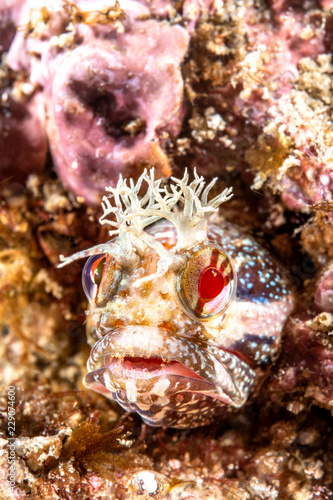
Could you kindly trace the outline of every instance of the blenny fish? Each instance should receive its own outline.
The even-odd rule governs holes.
[[[261,384],[268,366],[277,354],[284,324],[293,307],[292,293],[282,268],[274,258],[251,237],[245,234],[236,226],[227,222],[218,215],[218,206],[233,196],[231,187],[209,201],[209,194],[217,179],[208,184],[194,172],[194,180],[190,183],[187,170],[182,180],[174,178],[168,187],[155,178],[152,170],[142,174],[136,184],[120,177],[116,187],[108,187],[102,202],[103,212],[99,223],[111,225],[110,241],[65,258],[61,255],[61,267],[79,258],[89,257],[83,271],[83,287],[90,303],[88,340],[93,347],[87,364],[88,372],[84,380],[85,386],[114,399],[126,410],[137,412],[148,425],[155,426],[164,425],[177,428],[194,427],[209,423],[218,415],[242,407]]]

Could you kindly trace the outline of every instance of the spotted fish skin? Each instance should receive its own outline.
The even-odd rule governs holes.
[[[137,194],[141,185],[128,187],[121,179],[112,193],[115,199],[121,195],[126,208],[119,216],[120,204],[114,210],[106,200],[104,210],[108,214],[112,211],[117,214],[118,235],[106,243],[70,258],[69,261],[90,255],[83,272],[83,285],[91,306],[88,316],[88,340],[92,347],[87,366],[88,372],[84,380],[86,386],[115,400],[126,410],[137,412],[147,424],[155,426],[163,425],[180,428],[194,427],[207,424],[218,417],[240,409],[257,390],[267,373],[267,368],[278,352],[283,327],[293,307],[293,295],[282,268],[276,260],[250,236],[246,235],[236,226],[226,221],[216,213],[216,206],[229,197],[229,191],[208,202],[207,187],[199,198],[205,184],[198,175],[188,187],[186,175],[162,200],[159,181],[144,177],[149,186],[149,196],[144,197],[145,206],[142,210]],[[183,202],[184,212],[179,215],[172,210],[175,201]],[[143,226],[142,221],[156,223]],[[214,219],[208,218],[214,212]]]
[[[229,317],[230,324],[223,326],[238,331],[240,338],[235,341],[232,348],[242,353],[261,366],[271,362],[275,356],[280,343],[281,332],[285,322],[294,307],[294,295],[289,282],[286,277],[286,272],[276,259],[253,238],[243,233],[237,226],[222,220],[220,225],[211,227],[208,237],[220,242],[233,260],[237,271],[237,288],[236,299],[233,305],[233,315]]]

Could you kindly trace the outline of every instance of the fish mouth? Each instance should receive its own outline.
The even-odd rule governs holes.
[[[210,397],[237,408],[242,406],[246,401],[256,376],[255,372],[235,354],[211,345],[202,346],[189,339],[172,334],[164,328],[145,326],[126,326],[111,330],[95,344],[91,351],[87,365],[88,373],[83,381],[87,387],[116,399],[125,409],[131,409],[138,404],[148,406],[157,400],[163,405],[163,398],[174,405],[174,410],[181,404],[182,394],[189,393],[205,397]]]

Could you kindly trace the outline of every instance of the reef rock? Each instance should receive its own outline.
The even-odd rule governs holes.
[[[189,39],[188,33],[183,27],[149,18],[151,13],[143,3],[127,2],[106,8],[103,2],[99,4],[82,1],[76,4],[40,2],[38,6],[33,2],[27,2],[23,5],[18,22],[23,28],[18,32],[10,48],[7,59],[10,68],[18,73],[28,73],[30,82],[42,96],[46,115],[46,129],[53,160],[64,183],[88,203],[97,203],[106,186],[121,174],[136,177],[146,165],[155,165],[158,175],[168,177],[171,173],[171,164],[163,148],[171,137],[175,137],[179,133],[183,116],[183,82],[180,70],[180,65],[187,51]]]

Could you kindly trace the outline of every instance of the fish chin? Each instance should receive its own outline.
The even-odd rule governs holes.
[[[127,326],[112,330],[96,343],[92,350],[88,363],[88,373],[83,381],[86,386],[115,400],[125,409],[139,413],[145,422],[151,425],[163,425],[182,427],[182,419],[197,411],[201,413],[201,419],[207,414],[214,413],[216,406],[239,407],[245,404],[256,373],[243,361],[233,354],[212,346],[200,346],[190,340],[171,334],[164,328],[141,326]]]

